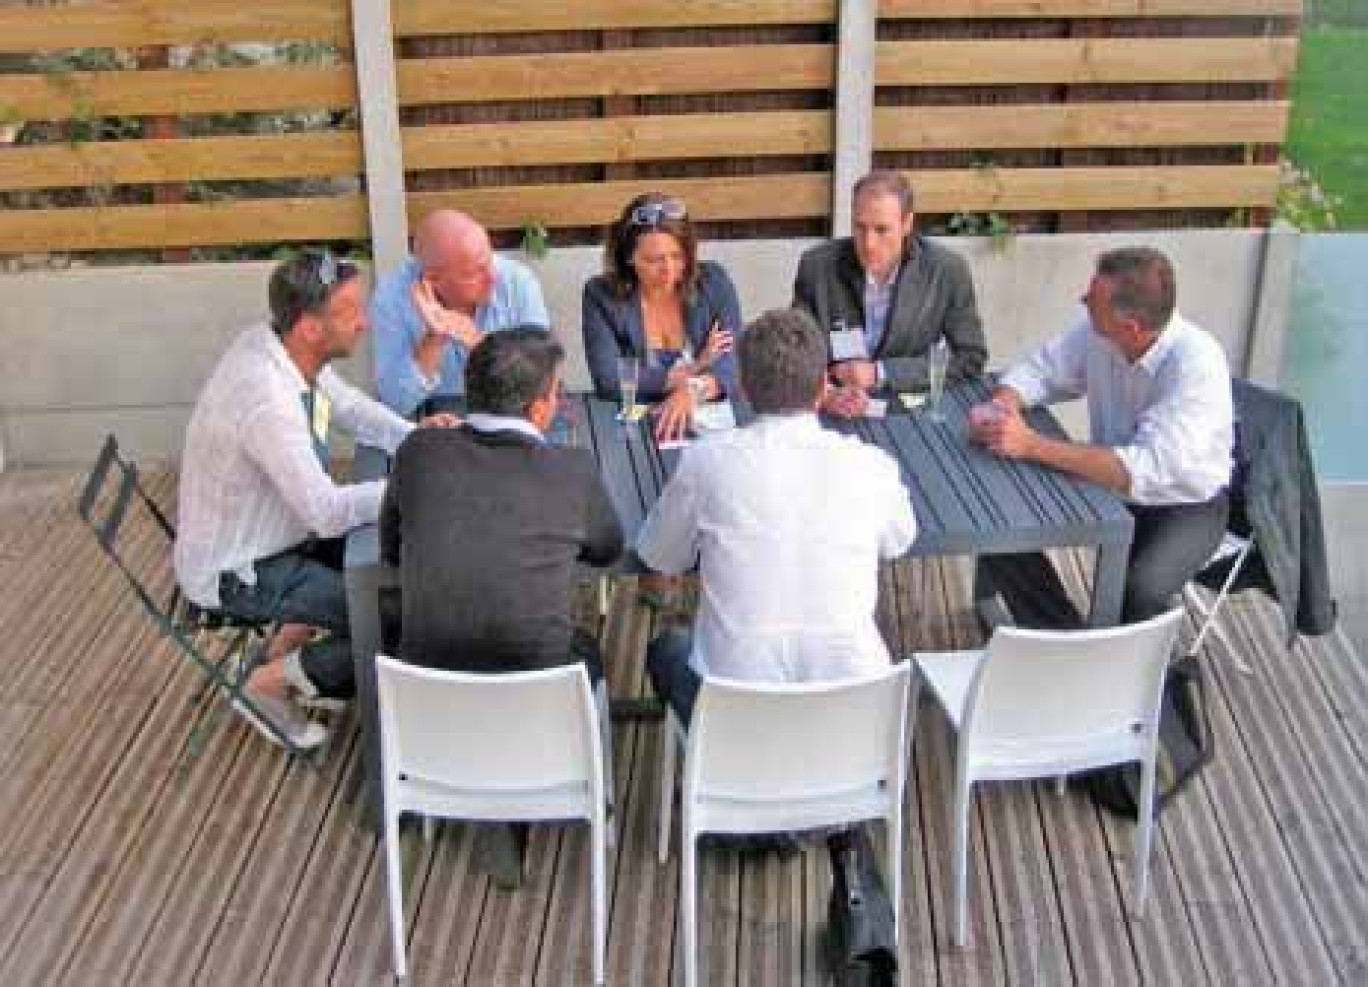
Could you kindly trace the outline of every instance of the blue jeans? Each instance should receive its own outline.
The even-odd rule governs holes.
[[[648,644],[646,655],[647,672],[655,692],[673,711],[683,725],[687,727],[691,720],[693,710],[702,680],[689,664],[689,658],[692,648],[692,635],[687,629],[669,626]]]
[[[223,612],[244,619],[306,624],[329,632],[326,636],[305,645],[301,651],[301,668],[325,698],[350,698],[354,693],[354,676],[344,578],[341,566],[343,539],[307,543],[255,562],[256,584],[248,586],[231,572],[220,575],[220,601]]]

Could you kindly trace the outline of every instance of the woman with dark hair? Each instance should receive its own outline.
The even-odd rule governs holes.
[[[683,202],[655,192],[632,198],[609,229],[605,246],[605,272],[588,280],[583,290],[583,333],[586,357],[598,396],[620,398],[618,358],[636,356],[640,362],[637,391],[641,399],[658,403],[656,432],[659,439],[681,438],[690,426],[697,404],[736,394],[736,371],[731,338],[741,327],[740,306],[733,283],[721,265],[697,259],[697,241]]]

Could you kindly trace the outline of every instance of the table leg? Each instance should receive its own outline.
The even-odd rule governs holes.
[[[1114,627],[1121,622],[1127,563],[1130,551],[1130,542],[1099,545],[1096,556],[1089,622],[1091,627]]]

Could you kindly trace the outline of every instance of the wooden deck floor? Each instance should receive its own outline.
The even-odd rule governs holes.
[[[61,472],[0,476],[0,588],[0,984],[369,984],[389,982],[381,858],[349,799],[359,750],[346,720],[320,768],[288,760],[229,717],[196,759],[183,757],[198,711],[189,703],[197,678],[156,635],[71,510],[77,478]],[[902,983],[939,985],[1368,984],[1368,668],[1339,635],[1283,651],[1271,605],[1251,594],[1231,606],[1228,627],[1255,671],[1247,678],[1219,659],[1210,662],[1219,759],[1163,817],[1147,918],[1129,917],[1131,827],[1100,813],[1076,790],[1059,796],[1051,785],[989,786],[978,800],[972,852],[971,946],[957,951],[947,944],[949,739],[937,714],[922,708],[908,793]],[[405,845],[414,984],[587,984],[586,846],[582,829],[545,827],[534,832],[529,878],[517,893],[498,892],[471,865],[471,833],[453,824],[430,847],[414,832]],[[823,853],[782,861],[709,850],[703,868],[704,984],[819,985],[819,933],[827,880]],[[621,726],[614,746],[622,825],[611,880],[610,984],[663,986],[671,982],[678,866],[657,867],[653,854],[660,725]],[[961,566],[933,564],[927,593],[915,564],[886,574],[886,627],[906,650],[978,644]],[[623,594],[602,631],[619,693],[640,688],[639,658],[652,618]],[[148,558],[158,547],[142,536],[132,546]]]

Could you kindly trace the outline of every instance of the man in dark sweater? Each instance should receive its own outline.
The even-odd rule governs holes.
[[[592,456],[586,450],[548,445],[544,436],[557,412],[563,350],[543,329],[518,329],[490,335],[471,352],[465,379],[469,413],[464,427],[404,441],[398,451],[380,514],[381,555],[387,562],[400,566],[403,591],[401,657],[417,665],[469,672],[505,672],[544,669],[584,660],[595,678],[602,673],[597,643],[573,625],[572,606],[577,564],[609,565],[622,553],[623,533]]]
[[[584,661],[593,683],[602,683],[603,671],[597,640],[576,626],[571,612],[578,562],[607,566],[623,552],[622,530],[591,454],[585,450],[548,445],[544,435],[557,414],[564,350],[543,328],[520,328],[487,335],[469,354],[465,382],[469,413],[463,428],[445,430],[441,441],[405,441],[399,448],[380,512],[381,558],[400,567],[402,586],[401,658],[416,665],[467,672],[494,673],[537,670]],[[482,832],[479,852],[497,884],[508,888],[520,883],[525,827]]]

